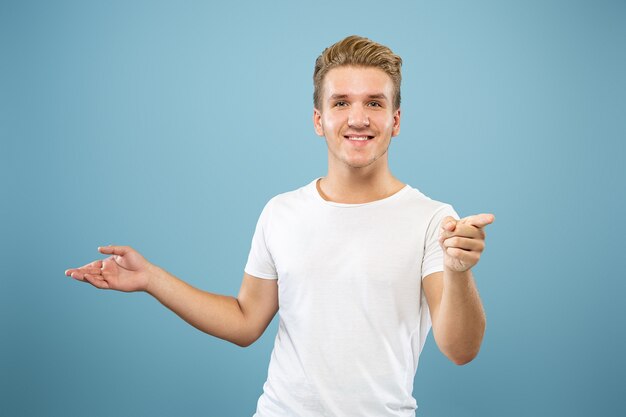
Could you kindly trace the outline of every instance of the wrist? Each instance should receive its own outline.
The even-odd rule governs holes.
[[[162,274],[164,271],[159,267],[155,265],[150,263],[146,271],[146,282],[145,287],[143,291],[153,296],[155,291]]]
[[[443,276],[445,281],[453,280],[455,282],[470,281],[472,278],[471,268],[464,271],[457,271],[444,266]]]

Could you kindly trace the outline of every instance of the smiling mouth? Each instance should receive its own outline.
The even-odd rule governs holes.
[[[373,136],[344,136],[345,139],[353,141],[365,141],[373,139]]]

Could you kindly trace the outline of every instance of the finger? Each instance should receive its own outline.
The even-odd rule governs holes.
[[[84,281],[84,275],[88,273],[83,270],[75,270],[71,272],[69,276],[80,281]],[[93,270],[95,271],[91,271],[90,275],[95,276],[100,274],[100,270]]]
[[[100,289],[108,289],[109,287],[108,283],[96,275],[84,274],[84,279],[91,284],[96,287]]]
[[[457,259],[464,263],[469,265],[473,265],[477,264],[480,258],[480,253],[472,251],[467,251],[462,249],[456,248],[446,248],[446,253],[447,255]]]
[[[100,274],[101,270],[102,269],[94,268],[79,268],[75,269],[69,269],[65,271],[65,276],[70,276],[74,273],[78,273],[82,274],[86,273],[95,274]]]
[[[93,273],[97,273],[102,267],[102,260],[98,260],[77,268],[72,268],[68,269],[65,271],[65,275],[69,276],[72,272],[79,271],[84,272],[93,271],[97,271]]]
[[[97,260],[77,268],[72,268],[68,269],[65,271],[65,275],[70,275],[73,271],[89,269],[89,270],[96,269],[100,269],[102,266],[102,260]]]
[[[457,223],[457,220],[451,216],[446,216],[441,222],[441,228],[445,231],[451,231],[455,230],[455,227]]]
[[[84,268],[86,269],[80,268],[82,269],[72,269],[69,275],[70,277],[78,279],[82,281],[85,274],[95,275],[99,275],[103,274],[101,269],[89,268]]]
[[[492,223],[495,219],[495,215],[491,214],[480,214],[476,215],[469,216],[461,220],[465,223],[467,223],[479,228],[482,228]]]
[[[100,269],[102,265],[102,260],[96,260],[80,268],[89,268]]]
[[[455,236],[444,240],[443,243],[444,248],[456,248],[468,251],[483,252],[485,245],[483,240],[472,239],[468,238],[458,237]]]
[[[107,245],[109,246],[98,247],[98,251],[101,253],[106,254],[117,255],[122,256],[129,252],[131,248],[128,246],[119,246]]]
[[[484,240],[486,235],[484,229],[475,227],[475,226],[466,223],[462,223],[459,221],[456,226],[454,231],[442,231],[439,237],[444,239],[455,236],[471,238],[476,239],[480,239]]]
[[[115,262],[114,255],[103,260],[101,269],[102,273],[107,273],[112,271],[112,267],[113,268],[118,264]]]
[[[66,275],[70,276],[71,278],[81,281],[85,280],[83,278],[83,276],[84,274],[81,273],[77,270],[68,270],[67,272],[66,270]]]

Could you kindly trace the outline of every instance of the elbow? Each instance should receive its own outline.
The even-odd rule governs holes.
[[[240,347],[245,348],[250,346],[255,342],[257,341],[260,336],[254,336],[250,337],[244,337],[238,338],[234,340],[231,340],[231,342]]]
[[[242,348],[245,348],[250,346],[253,342],[232,342],[236,345]]]
[[[468,364],[476,358],[478,354],[480,349],[480,345],[471,344],[463,346],[455,345],[440,345],[440,351],[452,362],[456,365],[461,366]]]
[[[254,343],[255,341],[254,339],[246,338],[247,339],[240,338],[242,339],[238,339],[228,340],[232,343],[242,348],[244,348],[248,347]]]
[[[464,340],[457,340],[453,343],[442,345],[445,348],[441,350],[455,365],[462,366],[467,364],[474,360],[478,355],[480,351],[484,334],[485,326],[485,322],[483,321],[477,333],[470,337],[465,338]]]
[[[477,355],[478,352],[474,353],[473,353],[461,355],[457,355],[453,357],[449,357],[449,358],[455,365],[462,366],[467,364],[474,360]]]
[[[260,338],[260,335],[244,323],[234,332],[231,335],[228,340],[234,344],[242,348],[245,348],[250,346]]]
[[[474,360],[477,357],[480,350],[480,345],[476,346],[466,347],[465,348],[456,350],[448,350],[446,354],[449,360],[453,362],[455,365],[462,366],[467,364]]]

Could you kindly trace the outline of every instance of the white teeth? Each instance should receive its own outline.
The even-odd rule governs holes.
[[[368,137],[351,137],[347,138],[350,140],[354,140],[361,141],[368,140]]]

